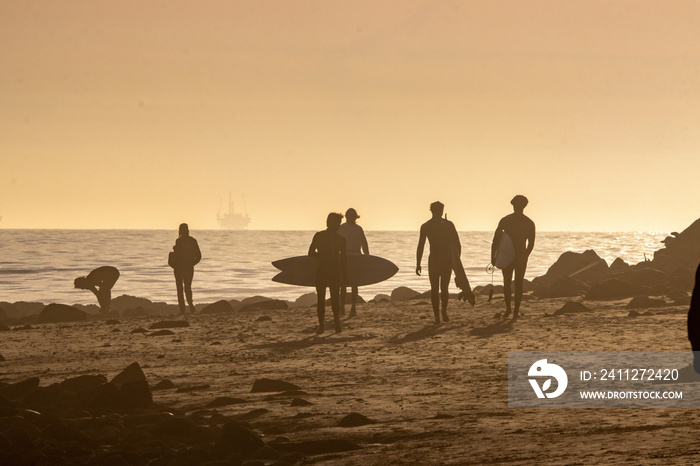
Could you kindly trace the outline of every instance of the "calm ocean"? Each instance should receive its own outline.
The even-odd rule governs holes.
[[[176,239],[177,231],[161,230],[0,230],[0,301],[29,301],[89,304],[97,302],[91,292],[73,289],[73,278],[85,275],[98,266],[111,265],[119,269],[122,275],[113,290],[113,297],[125,294],[176,304],[175,283],[166,259]],[[196,303],[213,302],[222,299],[239,299],[256,295],[293,300],[314,289],[278,284],[270,280],[277,272],[270,262],[282,258],[306,254],[314,232],[308,231],[235,231],[201,230],[191,232],[199,243],[204,258],[196,268],[193,289]],[[530,279],[543,274],[563,252],[593,249],[610,263],[618,256],[631,263],[641,262],[663,246],[660,242],[668,234],[657,232],[588,233],[578,232],[539,232],[526,276]],[[421,278],[414,274],[418,232],[367,231],[370,253],[392,260],[401,270],[392,278],[382,283],[360,288],[360,295],[369,300],[379,293],[388,293],[400,286],[407,286],[422,292],[429,289],[427,274],[427,248],[423,260],[424,274]],[[461,232],[462,259],[472,286],[490,284],[493,278],[485,270],[490,261],[490,243],[493,232]],[[494,282],[500,282],[500,275],[495,275]]]

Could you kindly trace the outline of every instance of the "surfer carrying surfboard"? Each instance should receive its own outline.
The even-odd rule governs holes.
[[[340,317],[340,288],[346,281],[347,274],[346,239],[337,233],[344,215],[338,213],[330,213],[327,217],[327,229],[316,233],[309,248],[308,256],[318,256],[318,264],[316,275],[317,309],[319,324],[318,334],[323,333],[324,329],[326,288],[329,289],[335,329],[336,334],[341,332]]]
[[[416,275],[421,275],[421,264],[426,238],[430,244],[429,265],[429,276],[431,287],[431,300],[435,318],[435,324],[440,324],[440,314],[444,322],[448,322],[447,307],[449,296],[449,285],[452,269],[452,249],[461,250],[459,236],[453,223],[442,217],[445,205],[437,201],[430,204],[430,210],[432,214],[432,218],[423,224],[420,229],[420,235],[417,250],[417,256]]]
[[[346,212],[345,217],[346,221],[339,228],[338,233],[346,239],[347,253],[352,254],[358,254],[362,253],[369,255],[369,249],[366,237],[363,228],[355,222],[360,217],[354,208],[349,208]],[[349,317],[356,317],[356,305],[358,294],[358,285],[351,285],[351,308]],[[346,287],[342,285],[340,298],[341,304],[341,314],[344,314],[344,309],[347,292]]]
[[[511,201],[514,213],[502,218],[499,223],[494,235],[491,253],[491,263],[502,270],[504,281],[504,293],[506,305],[505,318],[511,315],[511,284],[513,280],[513,274],[515,274],[515,293],[514,306],[512,310],[514,319],[518,317],[523,291],[523,282],[529,256],[534,247],[535,239],[535,223],[523,213],[529,199],[522,195],[516,195]]]

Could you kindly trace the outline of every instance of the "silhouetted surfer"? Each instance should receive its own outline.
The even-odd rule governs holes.
[[[179,227],[179,235],[173,247],[173,251],[169,260],[169,264],[173,267],[176,284],[179,308],[181,314],[186,314],[185,299],[185,295],[191,312],[195,313],[195,307],[193,303],[192,291],[191,287],[194,273],[194,266],[200,262],[201,258],[201,252],[196,239],[189,235],[189,229],[187,223],[182,223]]]
[[[429,265],[429,276],[431,287],[431,300],[436,324],[440,324],[440,313],[442,313],[442,319],[446,322],[450,320],[446,312],[449,296],[449,285],[452,269],[452,255],[453,247],[458,255],[461,248],[458,234],[453,223],[443,218],[444,206],[441,202],[437,201],[431,204],[430,209],[432,213],[432,218],[421,226],[417,254],[416,275],[421,275],[421,263],[426,237],[430,243]]]
[[[688,338],[691,343],[692,350],[694,354],[694,366],[695,372],[700,373],[700,265],[696,271],[695,284],[692,295],[690,307],[688,314],[687,326],[688,334]]]
[[[110,311],[111,297],[111,290],[118,279],[120,274],[117,268],[110,266],[103,266],[94,270],[84,277],[79,277],[74,280],[74,287],[80,289],[89,290],[93,292],[97,298],[99,303],[101,312],[106,313]]]
[[[362,227],[355,222],[359,216],[354,208],[351,208],[346,211],[345,217],[347,221],[339,227],[338,233],[346,239],[347,253],[352,254],[358,254],[363,253],[369,255],[369,250],[367,241]],[[356,304],[358,293],[358,286],[351,286],[351,310],[349,316],[353,318],[356,314]],[[346,300],[347,291],[345,285],[341,289],[340,301],[341,299],[341,314],[344,313],[344,308]]]
[[[340,319],[340,289],[346,278],[346,239],[337,233],[344,215],[338,213],[330,213],[327,218],[327,229],[316,233],[309,248],[308,255],[316,255],[319,259],[316,277],[317,309],[319,324],[318,334],[324,332],[325,302],[326,288],[329,289],[335,329],[336,334],[341,332]]]
[[[492,245],[491,257],[492,263],[496,263],[496,254],[504,232],[508,235],[512,241],[514,253],[514,258],[511,265],[502,268],[504,283],[504,293],[506,305],[506,311],[503,317],[508,317],[511,312],[511,283],[515,272],[515,300],[512,317],[517,319],[523,292],[523,282],[529,256],[534,247],[535,237],[535,223],[522,212],[528,203],[528,199],[521,195],[516,195],[511,201],[514,213],[501,219],[495,232]]]

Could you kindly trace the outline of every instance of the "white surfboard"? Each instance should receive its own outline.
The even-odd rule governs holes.
[[[498,247],[496,251],[495,258],[493,265],[500,269],[508,268],[513,263],[515,256],[514,246],[512,240],[508,234],[502,231]]]

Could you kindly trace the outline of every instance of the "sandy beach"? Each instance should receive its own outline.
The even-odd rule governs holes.
[[[4,332],[0,380],[7,384],[38,376],[42,387],[79,375],[102,374],[110,379],[133,362],[139,362],[151,389],[165,379],[173,381],[173,388],[153,391],[153,401],[160,411],[168,411],[215,429],[227,419],[242,420],[269,445],[340,438],[361,447],[352,451],[303,454],[292,458],[298,463],[347,464],[695,464],[699,450],[696,439],[700,418],[696,411],[676,409],[509,409],[507,403],[507,368],[508,350],[546,350],[689,351],[686,333],[687,305],[669,305],[641,311],[640,317],[629,317],[628,300],[583,302],[594,312],[553,316],[568,301],[581,299],[541,299],[526,297],[521,316],[515,323],[493,317],[504,309],[502,295],[496,295],[491,303],[481,294],[475,307],[456,300],[450,301],[450,322],[434,327],[428,299],[371,302],[358,306],[358,317],[343,320],[343,332],[315,335],[315,307],[268,311],[239,311],[226,315],[188,315],[189,328],[172,328],[173,335],[152,336],[153,329],[139,334],[132,331],[172,317],[121,318],[117,322],[100,320],[61,324],[32,324],[30,329]],[[297,384],[299,393],[250,393],[254,382],[264,377]],[[350,413],[359,413],[374,423],[355,427],[339,427],[340,420]],[[237,403],[208,409],[207,404],[221,397],[235,398]]]

